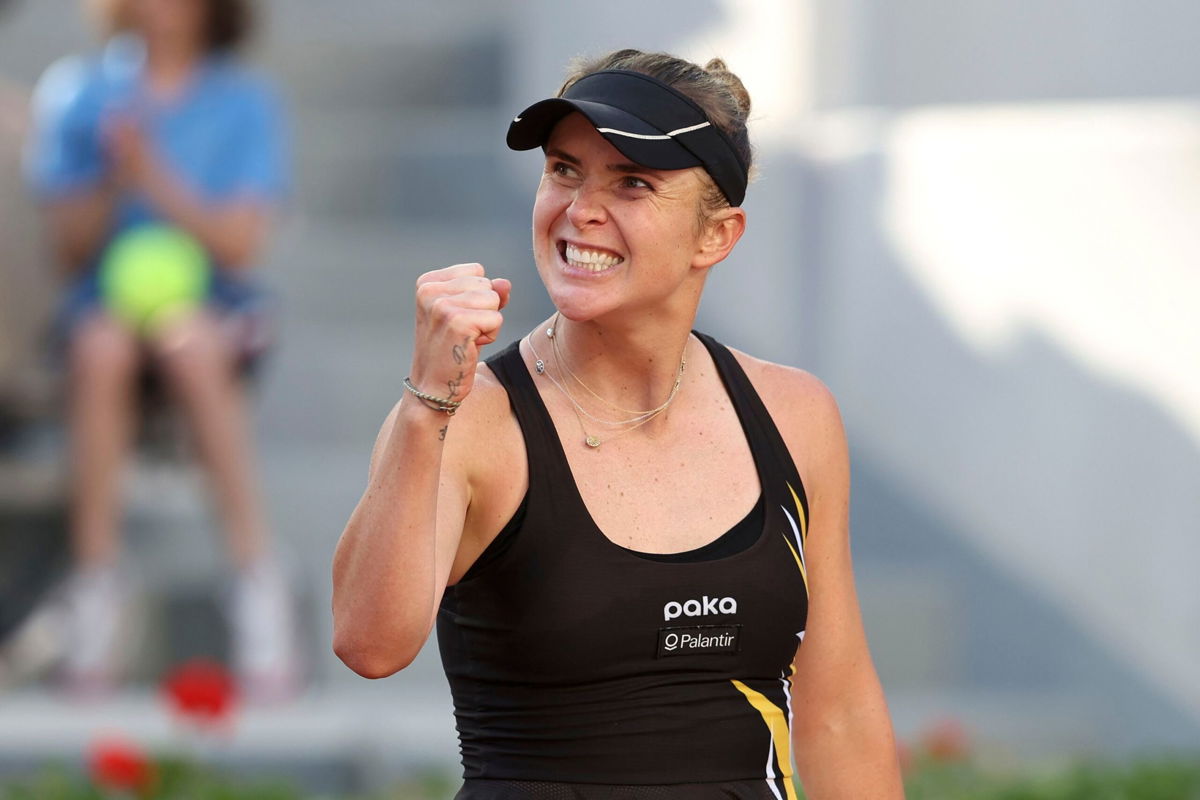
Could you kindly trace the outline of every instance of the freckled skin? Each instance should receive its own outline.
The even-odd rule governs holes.
[[[696,222],[697,198],[703,187],[700,169],[628,172],[609,168],[616,165],[634,166],[576,112],[557,124],[546,144],[547,157],[533,210],[533,249],[537,269],[556,308],[572,320],[599,319],[614,312],[629,317],[668,305],[692,303],[702,289],[704,272],[692,264],[698,234]],[[574,277],[565,272],[558,245],[563,240],[619,254],[625,260],[601,276]]]

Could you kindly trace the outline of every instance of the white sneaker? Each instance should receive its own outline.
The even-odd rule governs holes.
[[[75,694],[86,696],[102,695],[111,692],[120,680],[125,662],[122,651],[129,637],[127,610],[129,592],[123,584],[120,570],[115,566],[94,566],[75,570],[64,585],[63,606],[67,647],[62,672],[66,687]]]
[[[234,583],[229,610],[234,667],[244,698],[252,704],[272,704],[293,698],[299,692],[301,680],[293,600],[283,572],[275,561],[269,558],[262,558],[250,567],[239,571]]]

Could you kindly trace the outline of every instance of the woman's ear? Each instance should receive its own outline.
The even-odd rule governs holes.
[[[708,268],[725,259],[744,233],[746,224],[746,215],[741,207],[725,207],[713,213],[703,225],[696,254],[693,259],[693,267]]]

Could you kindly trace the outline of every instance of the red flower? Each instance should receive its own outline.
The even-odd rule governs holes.
[[[952,719],[945,719],[938,722],[929,728],[922,738],[923,749],[932,758],[939,761],[959,761],[964,760],[968,757],[970,749],[969,737],[964,726],[959,721]]]
[[[229,718],[236,707],[237,697],[235,681],[224,667],[212,661],[197,659],[186,663],[174,670],[165,680],[162,687],[168,701],[175,712],[199,724],[217,724]]]
[[[95,741],[91,748],[88,761],[89,772],[94,783],[102,788],[142,794],[149,789],[153,780],[153,770],[151,762],[141,749],[126,740],[114,737],[109,737]]]

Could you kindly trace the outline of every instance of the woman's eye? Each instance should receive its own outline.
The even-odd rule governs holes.
[[[551,167],[551,171],[554,175],[561,176],[571,176],[574,172],[573,168],[569,165],[563,162],[555,162]]]
[[[627,188],[639,188],[652,189],[653,187],[643,179],[635,176],[628,176],[623,179],[623,185]]]

